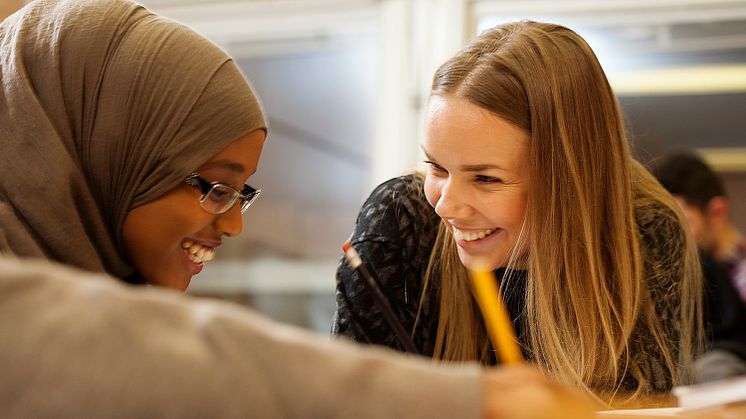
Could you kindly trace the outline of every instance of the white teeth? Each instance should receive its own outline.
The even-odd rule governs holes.
[[[454,238],[457,240],[470,241],[474,241],[480,239],[482,239],[487,236],[494,232],[497,229],[487,229],[482,231],[469,233],[468,232],[464,232],[454,227],[453,230]]]
[[[190,240],[184,240],[181,244],[181,246],[185,251],[189,259],[193,262],[199,264],[213,259],[215,250],[211,247],[201,245]]]

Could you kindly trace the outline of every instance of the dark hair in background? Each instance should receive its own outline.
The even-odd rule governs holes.
[[[693,153],[685,152],[679,152],[664,157],[652,163],[651,170],[661,183],[671,194],[682,196],[686,203],[699,209],[705,211],[708,204],[712,198],[719,196],[727,196],[722,181],[716,173],[700,158]]]

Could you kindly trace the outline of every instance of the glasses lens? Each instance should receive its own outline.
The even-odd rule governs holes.
[[[242,196],[241,209],[241,213],[243,214],[259,196],[261,194],[261,190],[254,190],[254,191],[247,195],[243,197]]]
[[[204,209],[215,214],[220,214],[229,210],[233,205],[238,197],[238,193],[228,186],[220,184],[215,184],[206,195],[202,198],[201,202]]]

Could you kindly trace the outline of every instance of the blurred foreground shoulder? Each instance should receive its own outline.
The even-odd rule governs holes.
[[[312,333],[271,321],[238,305],[191,298],[170,290],[126,286],[104,274],[94,274],[50,263],[0,258],[0,318],[4,319],[0,336],[0,367],[4,378],[0,384],[0,415],[4,418],[46,417],[136,417],[224,418],[273,417],[383,418],[394,417],[422,418],[479,417],[481,405],[481,373],[478,366],[438,367],[423,359],[398,355],[386,350],[360,347],[349,343],[331,341]]]

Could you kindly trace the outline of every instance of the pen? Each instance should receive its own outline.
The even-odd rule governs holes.
[[[481,269],[469,270],[472,285],[494,348],[498,353],[500,359],[503,364],[517,364],[523,361],[511,323],[496,283],[496,279],[492,270]]]
[[[394,331],[398,340],[407,352],[418,354],[419,353],[411,337],[406,331],[404,327],[392,309],[388,300],[381,291],[374,275],[363,262],[359,255],[349,242],[343,244],[343,250],[348,264],[360,275],[366,287],[373,297],[375,304],[383,314],[385,319],[389,325]]]

